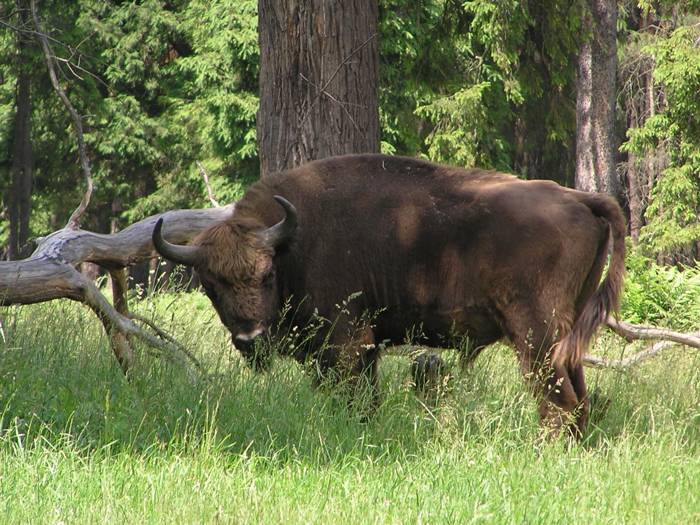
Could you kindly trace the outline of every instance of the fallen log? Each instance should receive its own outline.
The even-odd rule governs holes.
[[[125,373],[133,363],[133,350],[130,339],[135,337],[160,350],[171,352],[177,350],[199,366],[192,354],[170,337],[163,337],[162,333],[154,335],[134,323],[135,318],[128,311],[126,297],[126,267],[155,256],[151,235],[158,218],[165,218],[164,234],[172,243],[186,243],[208,226],[229,217],[235,208],[234,204],[218,208],[170,211],[144,219],[116,233],[109,235],[71,228],[70,224],[58,231],[38,240],[38,247],[27,260],[0,262],[0,306],[37,303],[60,298],[66,298],[82,302],[93,310],[104,326],[121,367]],[[111,279],[114,305],[110,303],[95,284],[76,268],[83,262],[91,262],[107,269]]]

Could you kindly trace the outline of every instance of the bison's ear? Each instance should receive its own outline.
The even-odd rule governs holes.
[[[172,244],[165,240],[162,235],[163,218],[159,218],[152,233],[152,240],[155,248],[161,256],[175,263],[191,266],[196,265],[199,259],[199,248],[194,246],[185,246]]]
[[[296,209],[291,203],[281,196],[275,195],[273,198],[281,205],[285,212],[285,217],[282,221],[264,230],[259,234],[266,244],[274,248],[289,242],[293,237],[297,228],[297,213]]]

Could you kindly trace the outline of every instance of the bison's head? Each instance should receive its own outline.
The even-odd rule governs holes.
[[[285,219],[268,228],[262,227],[257,220],[236,218],[212,226],[196,237],[190,246],[175,245],[165,241],[161,233],[162,219],[157,222],[152,237],[155,248],[164,257],[174,262],[194,267],[207,294],[214,305],[223,323],[230,330],[235,345],[251,363],[260,364],[255,353],[255,339],[266,333],[277,317],[281,300],[276,270],[273,260],[276,250],[291,240],[297,228],[297,214],[293,205],[280,196],[273,196],[285,211]]]

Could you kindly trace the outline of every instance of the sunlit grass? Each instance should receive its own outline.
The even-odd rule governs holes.
[[[128,382],[123,376],[93,315],[77,303],[61,302],[3,310],[4,341],[0,339],[0,517],[3,523],[150,522],[377,523],[564,523],[692,523],[700,520],[700,353],[676,348],[628,373],[588,371],[589,385],[611,401],[607,411],[597,414],[584,444],[540,443],[535,404],[521,380],[513,350],[501,344],[486,351],[466,374],[457,372],[438,408],[428,409],[413,394],[408,380],[409,362],[405,357],[389,355],[381,363],[382,405],[367,423],[339,395],[313,388],[311,378],[293,361],[277,357],[267,374],[253,374],[230,349],[229,339],[204,296],[195,293],[161,296],[134,305],[141,314],[154,318],[196,353],[208,370],[207,378],[192,374],[183,364],[142,354]],[[618,358],[621,341],[608,335],[600,338],[594,352]],[[446,351],[445,358],[454,362],[455,354]]]

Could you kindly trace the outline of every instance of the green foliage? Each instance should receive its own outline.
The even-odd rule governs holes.
[[[116,214],[128,222],[166,209],[207,205],[206,192],[196,162],[201,162],[209,173],[217,198],[223,202],[235,199],[258,173],[255,140],[255,116],[257,109],[257,3],[253,1],[231,2],[184,1],[165,3],[156,0],[122,3],[113,3],[82,0],[65,8],[46,3],[39,6],[42,23],[57,37],[51,42],[58,57],[70,59],[74,65],[59,72],[72,102],[84,119],[85,138],[89,148],[96,190],[88,212],[86,228],[105,231]],[[83,185],[74,136],[67,113],[50,86],[40,54],[33,68],[33,144],[35,152],[35,214],[31,222],[34,235],[44,234],[62,224],[81,197]],[[14,108],[13,62],[2,60],[0,96],[0,184],[7,186],[7,147]],[[0,54],[12,57],[15,33],[3,30]]]
[[[623,145],[623,150],[642,154],[661,149],[668,155],[669,165],[654,186],[651,195],[652,199],[646,213],[647,225],[642,231],[641,242],[656,253],[668,253],[690,246],[700,241],[700,46],[700,30],[696,24],[679,27],[667,36],[659,36],[644,47],[643,51],[655,60],[654,80],[659,83],[664,92],[665,106],[662,111],[648,118],[643,127],[628,130],[629,141]]]
[[[106,33],[105,41],[109,46],[104,56],[111,65],[107,72],[108,78],[121,86],[118,91],[130,90],[133,113],[117,102],[113,106],[120,114],[112,123],[108,136],[124,142],[140,180],[152,180],[137,194],[132,196],[123,217],[130,222],[169,208],[206,205],[206,194],[197,163],[201,163],[209,173],[216,196],[223,203],[240,197],[244,186],[258,175],[255,140],[255,116],[257,109],[257,23],[256,2],[248,0],[233,5],[229,2],[181,2],[169,8],[156,1],[111,8],[105,7],[98,13],[100,21],[115,29]],[[109,142],[102,153],[111,158],[126,158],[122,151],[108,151]],[[131,132],[131,125],[139,127],[139,132]]]
[[[668,326],[683,331],[693,331],[699,329],[700,309],[700,267],[680,268],[672,266],[662,266],[636,252],[632,251],[627,258],[627,276],[621,309],[622,318],[633,323],[650,324],[660,326]]]
[[[0,188],[9,188],[10,182],[10,137],[15,110],[14,105],[14,80],[11,68],[4,61],[0,61],[0,95]],[[0,222],[0,247],[7,244],[9,236],[9,223],[3,218]],[[0,33],[0,50],[4,50],[9,46],[8,39],[9,33]],[[2,191],[3,196],[0,200],[0,209],[4,209],[5,191]]]
[[[525,2],[506,0],[495,2],[479,1],[462,2],[453,14],[453,28],[447,28],[450,39],[454,44],[454,59],[457,64],[449,83],[426,104],[417,108],[416,113],[435,125],[426,141],[429,156],[440,161],[470,166],[494,167],[510,171],[514,169],[513,148],[510,132],[514,116],[513,110],[523,102],[521,85],[517,76],[522,42],[527,21],[527,6]]]
[[[574,65],[572,58],[578,47],[578,15],[569,2],[552,1],[545,4],[512,0],[455,2],[435,0],[421,4],[421,10],[412,10],[400,0],[381,2],[382,64],[382,128],[386,151],[426,155],[434,160],[461,165],[476,165],[518,172],[526,176],[548,177],[565,182],[572,171],[571,157],[568,153],[575,124],[573,89]]]
[[[435,92],[450,79],[457,68],[454,50],[447,37],[443,22],[446,3],[439,0],[428,1],[417,4],[408,0],[380,0],[379,4],[380,62],[380,84],[379,88],[382,149],[385,153],[412,155],[423,154],[426,122],[415,114],[416,108],[435,96]]]
[[[416,107],[415,114],[433,123],[434,127],[426,139],[428,148],[427,153],[429,158],[465,166],[489,165],[491,159],[486,159],[479,149],[480,142],[483,136],[482,131],[488,127],[488,114],[483,100],[484,94],[491,86],[487,81],[462,89],[451,95],[438,98],[425,105]],[[505,149],[507,144],[495,137],[495,144],[499,144],[501,149]]]

